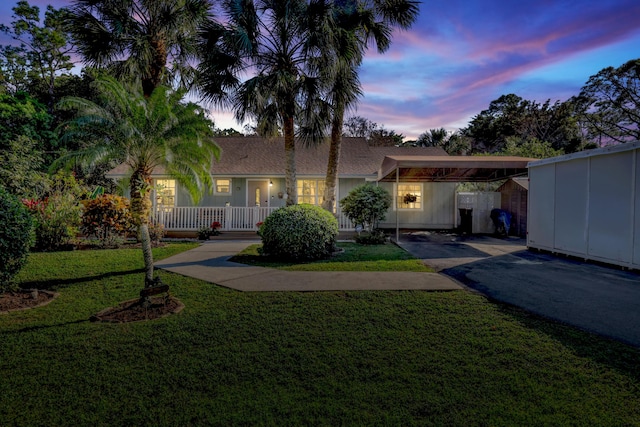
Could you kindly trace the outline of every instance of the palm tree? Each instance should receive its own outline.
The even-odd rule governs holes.
[[[189,87],[193,79],[194,71],[191,64],[195,57],[196,40],[199,26],[211,21],[210,11],[211,5],[210,0],[76,0],[71,8],[68,27],[78,51],[87,65],[100,68],[107,68],[115,77],[136,80],[142,85],[144,96],[149,97],[155,88],[161,84],[170,85],[178,80],[181,87]]]
[[[321,68],[330,74],[324,77],[332,82],[327,97],[332,109],[331,132],[331,141],[323,201],[323,207],[332,213],[335,202],[335,194],[342,139],[342,130],[345,112],[353,106],[362,93],[357,73],[357,69],[362,62],[364,54],[370,42],[374,42],[379,53],[384,53],[390,46],[393,27],[408,29],[417,18],[420,1],[406,0],[353,0],[347,1],[335,2],[333,11],[334,21],[337,25],[333,32],[333,49],[324,52],[329,54],[324,60],[326,64],[333,63],[332,67],[325,66]]]
[[[219,158],[219,149],[213,140],[213,123],[208,120],[200,107],[192,103],[182,104],[183,91],[173,91],[161,85],[146,98],[139,90],[124,85],[110,77],[102,77],[94,81],[100,97],[95,102],[80,98],[65,98],[59,102],[59,108],[76,110],[76,116],[62,126],[63,131],[62,140],[77,140],[90,142],[84,150],[73,153],[60,161],[75,160],[85,164],[91,164],[109,159],[124,159],[124,163],[130,167],[131,211],[141,239],[145,268],[145,287],[153,284],[153,260],[148,226],[151,213],[152,172],[157,168],[161,168],[187,190],[196,204],[206,189],[212,189],[211,166],[214,157]]]
[[[306,0],[240,0],[224,2],[228,22],[226,26],[215,23],[210,23],[202,34],[201,55],[202,61],[199,68],[199,84],[205,98],[218,104],[234,106],[237,121],[252,119],[257,122],[257,130],[260,135],[270,137],[283,134],[285,144],[285,185],[288,205],[297,204],[295,153],[295,141],[296,133],[308,144],[319,143],[324,137],[326,116],[321,114],[320,94],[321,90],[317,60],[319,52],[328,42],[327,35],[331,32],[330,5],[324,0]],[[244,72],[251,72],[253,76],[242,82],[239,76]]]

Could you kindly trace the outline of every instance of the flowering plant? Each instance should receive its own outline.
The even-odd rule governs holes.
[[[403,202],[404,201],[405,204],[413,203],[416,202],[417,198],[418,197],[414,194],[408,193],[404,196]]]
[[[209,235],[212,236],[216,236],[220,234],[220,233],[219,229],[223,226],[222,225],[221,223],[217,221],[213,221],[210,226],[210,230]]]

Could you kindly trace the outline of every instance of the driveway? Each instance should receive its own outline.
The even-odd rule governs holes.
[[[455,279],[463,285],[480,292],[492,299],[519,307],[539,315],[573,325],[579,328],[640,347],[640,274],[636,271],[626,271],[616,267],[584,262],[576,259],[529,251],[524,240],[515,238],[497,239],[487,236],[477,236],[461,237],[456,235],[424,232],[410,232],[401,235],[400,246],[441,273]]]

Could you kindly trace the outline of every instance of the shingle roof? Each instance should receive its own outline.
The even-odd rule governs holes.
[[[257,137],[228,137],[215,139],[222,150],[221,158],[219,162],[213,165],[212,171],[213,175],[284,175],[285,171],[284,156],[284,138],[269,140]],[[342,176],[361,176],[368,175],[375,176],[385,156],[394,154],[447,156],[445,151],[439,148],[389,147],[370,147],[364,138],[343,138],[338,174]],[[330,145],[328,141],[315,147],[305,147],[300,144],[296,144],[296,174],[301,175],[325,175],[327,166]]]
[[[220,160],[212,165],[212,175],[217,176],[285,176],[284,147],[284,138],[276,138],[269,140],[259,137],[224,137],[215,139],[221,150]],[[364,138],[345,138],[342,141],[338,174],[342,177],[359,177],[368,176],[375,178],[385,156],[395,155],[448,156],[444,149],[433,147],[426,148],[408,147],[370,147]],[[301,144],[296,144],[296,174],[304,176],[324,176],[326,172],[329,152],[329,140],[316,147],[306,147]],[[127,165],[121,165],[108,172],[107,177],[117,177],[125,175],[128,169]],[[153,174],[162,174],[162,170],[155,170]]]

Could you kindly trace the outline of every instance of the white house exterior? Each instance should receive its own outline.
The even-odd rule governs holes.
[[[215,139],[221,149],[221,160],[214,164],[211,172],[214,185],[196,207],[186,192],[172,179],[159,170],[154,171],[154,210],[156,218],[168,231],[194,231],[208,226],[214,221],[220,222],[223,230],[252,230],[274,210],[286,205],[284,158],[284,142],[282,138],[267,140],[257,137],[228,137]],[[440,148],[392,147],[371,147],[364,138],[343,138],[338,174],[337,200],[344,199],[353,188],[368,182],[384,187],[394,196],[394,202],[381,226],[423,229],[452,229],[456,223],[455,179],[421,175],[418,180],[409,173],[401,179],[391,179],[381,174],[388,159],[429,159],[440,161],[455,159]],[[299,203],[321,204],[329,150],[329,141],[316,147],[296,146],[296,172]],[[353,225],[341,214],[338,203],[335,209],[341,230],[353,230]],[[122,165],[107,173],[108,177],[116,179],[126,177],[129,171]],[[477,170],[464,176],[464,180],[473,180],[479,176]],[[526,173],[526,162],[520,161],[518,173]],[[461,165],[452,165],[459,174]],[[407,193],[415,197],[406,198]],[[487,165],[490,169],[496,165]]]

